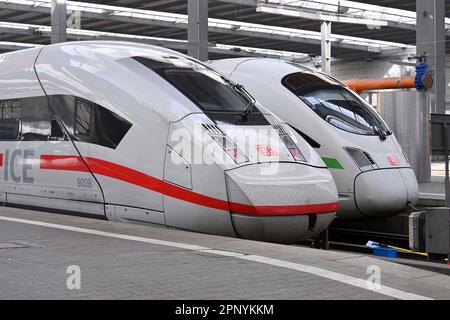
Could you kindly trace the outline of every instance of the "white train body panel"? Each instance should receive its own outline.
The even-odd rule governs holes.
[[[334,217],[338,204],[337,190],[333,179],[319,155],[302,137],[257,103],[245,115],[244,109],[207,109],[209,104],[216,107],[216,100],[201,101],[191,96],[192,90],[208,90],[194,87],[195,80],[180,87],[178,81],[184,77],[209,77],[208,89],[235,98],[241,105],[250,98],[246,93],[203,65],[180,53],[156,47],[129,43],[96,41],[59,44],[0,56],[0,201],[9,205],[87,214],[112,220],[154,224],[216,234],[279,242],[295,242],[315,235],[327,227]],[[180,133],[188,132],[190,149],[180,142]],[[206,94],[199,97],[215,98]],[[202,154],[200,161],[194,157]]]
[[[32,61],[36,61],[39,51],[35,49],[30,49],[28,50],[18,51],[13,54],[6,54],[0,55],[0,64],[4,67],[1,71],[0,88],[0,94],[3,99],[22,97],[42,96],[43,91],[36,76]]]
[[[415,176],[394,135],[389,135],[383,142],[378,135],[364,135],[348,132],[332,125],[323,119],[310,107],[283,84],[283,80],[294,73],[305,73],[321,76],[321,74],[304,67],[274,59],[262,58],[238,58],[213,61],[209,64],[215,69],[236,82],[243,85],[263,105],[289,124],[319,143],[320,147],[315,149],[328,163],[338,188],[340,204],[340,208],[337,214],[339,218],[378,217],[393,215],[407,209],[407,205],[416,203],[418,196],[418,185]],[[372,168],[361,169],[344,148],[348,147],[357,149],[367,152],[377,165]],[[389,159],[397,159],[396,164],[390,163]]]

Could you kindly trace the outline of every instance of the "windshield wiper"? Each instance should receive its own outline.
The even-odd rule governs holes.
[[[253,110],[254,105],[255,105],[253,101],[248,104],[248,105],[241,114],[243,120],[246,121],[248,117],[248,113],[249,115]]]
[[[225,82],[226,84],[230,86],[237,91],[246,98],[249,102],[246,107],[242,112],[241,115],[243,120],[246,121],[248,117],[248,116],[253,110],[254,105],[255,107],[256,101],[244,87],[243,85],[236,83],[221,75],[221,77]]]
[[[247,98],[249,101],[248,105],[246,107],[241,114],[243,120],[246,121],[248,117],[248,116],[253,110],[254,105],[255,107],[256,101],[248,92],[242,85],[238,84],[233,84],[233,87]]]
[[[388,136],[392,135],[392,132],[389,130],[380,130],[379,128],[375,128],[375,131],[378,136],[379,136],[381,141],[385,141],[386,140]]]

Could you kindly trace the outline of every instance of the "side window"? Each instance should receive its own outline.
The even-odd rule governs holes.
[[[71,96],[56,95],[56,96],[49,96],[52,106],[56,109],[58,114],[74,140],[95,144],[114,149],[117,147],[132,126],[132,124],[113,112],[101,106],[89,101]]]
[[[85,138],[90,138],[92,133],[93,111],[93,106],[89,103],[81,100],[77,100],[75,107],[75,136],[79,136]]]
[[[16,99],[12,100],[4,100],[0,101],[0,140],[7,141],[11,141],[18,140],[20,134],[20,130],[22,115],[22,103],[20,99]]]
[[[53,116],[51,120],[51,139],[54,140],[66,140],[66,136],[63,131],[59,122],[56,117],[57,116]]]
[[[96,106],[95,115],[95,137],[96,143],[107,147],[115,149],[129,130],[131,128],[131,124],[127,121],[121,117],[107,109],[100,106]]]
[[[47,97],[42,97],[22,98],[22,135],[21,140],[26,141],[46,141],[50,139],[51,133],[51,124],[50,126],[51,113],[49,109]]]
[[[49,97],[50,104],[53,110],[55,110],[58,115],[71,136],[75,135],[74,134],[75,112],[75,105],[76,101],[75,97],[71,96],[57,95],[53,95]]]

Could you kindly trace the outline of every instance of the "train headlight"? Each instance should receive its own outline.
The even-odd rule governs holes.
[[[289,135],[285,134],[287,135],[280,135],[280,137],[290,152],[293,158],[297,161],[301,162],[305,162],[306,160],[300,150]]]
[[[248,162],[249,160],[245,154],[241,151],[233,141],[229,139],[226,135],[219,127],[215,125],[203,124],[203,127],[208,133],[214,141],[220,145],[228,156],[230,156],[235,162],[237,164]]]
[[[245,154],[240,151],[237,147],[233,147],[226,150],[226,151],[229,156],[238,164],[247,162],[249,161]]]
[[[278,125],[274,125],[273,128],[278,131],[279,135],[281,139],[288,149],[294,159],[298,162],[306,162],[306,160],[302,153],[291,137],[283,127],[284,126]]]

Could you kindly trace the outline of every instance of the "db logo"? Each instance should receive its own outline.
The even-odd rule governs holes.
[[[395,156],[388,156],[387,158],[391,166],[399,166],[401,164],[399,159]]]
[[[256,145],[256,148],[259,155],[265,156],[269,156],[269,157],[278,155],[278,151],[272,148],[272,146],[268,145]]]

